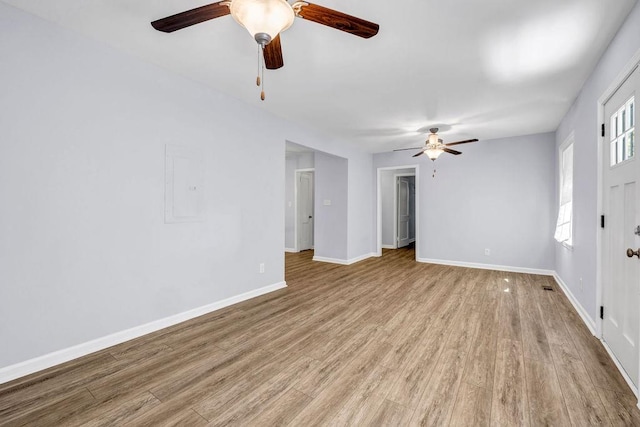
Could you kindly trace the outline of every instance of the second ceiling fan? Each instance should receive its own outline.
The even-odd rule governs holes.
[[[426,154],[430,159],[434,161],[444,152],[455,155],[463,154],[460,152],[447,147],[468,143],[477,142],[479,139],[472,139],[448,143],[444,144],[441,138],[440,140],[437,133],[439,129],[437,128],[431,128],[430,131],[431,132],[426,143],[425,147],[418,147],[401,149],[397,149],[393,151],[399,151],[420,149],[420,151],[411,157],[417,157]]]
[[[280,37],[280,33],[290,27],[296,17],[319,23],[363,38],[369,38],[377,34],[380,25],[334,10],[304,1],[296,1],[290,4],[287,0],[224,0],[179,13],[150,22],[156,30],[168,33],[230,14],[241,25],[246,28],[263,50],[264,63],[267,69],[278,69],[284,65]],[[260,76],[256,82],[260,86]],[[264,100],[264,91],[260,97]]]

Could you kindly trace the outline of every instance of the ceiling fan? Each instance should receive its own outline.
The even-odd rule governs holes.
[[[463,154],[461,152],[446,147],[462,144],[474,142],[478,141],[478,139],[472,139],[443,144],[442,139],[439,139],[437,133],[439,128],[431,128],[429,136],[427,141],[425,147],[418,147],[401,149],[397,149],[393,151],[399,151],[420,149],[421,151],[411,157],[417,157],[426,154],[433,162],[444,152],[455,155]]]
[[[363,38],[370,38],[377,34],[380,25],[321,6],[298,0],[290,4],[287,0],[224,0],[153,21],[151,24],[156,30],[168,33],[210,20],[231,14],[235,21],[247,29],[254,38],[262,50],[264,63],[267,69],[278,69],[284,65],[280,38],[280,33],[290,27],[296,17],[319,23]],[[261,80],[258,76],[257,85],[261,85]],[[260,98],[264,101],[264,90]]]

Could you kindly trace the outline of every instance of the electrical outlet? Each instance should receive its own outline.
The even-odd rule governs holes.
[[[489,248],[485,248],[484,252],[485,256],[490,256],[490,250]]]
[[[259,266],[259,273],[264,273],[265,271],[265,263],[260,263]]]

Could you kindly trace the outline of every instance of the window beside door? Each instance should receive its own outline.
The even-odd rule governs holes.
[[[573,153],[574,139],[573,134],[560,146],[559,155],[559,177],[560,187],[559,192],[560,196],[559,201],[559,209],[557,223],[554,238],[559,242],[568,247],[572,247],[572,224],[573,210],[572,206],[573,190]]]

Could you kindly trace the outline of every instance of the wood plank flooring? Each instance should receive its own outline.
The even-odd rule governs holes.
[[[640,415],[635,398],[599,341],[590,334],[569,302],[549,277],[415,263],[413,250],[385,251],[383,256],[345,267],[311,261],[312,253],[286,254],[286,288],[0,386],[0,426],[75,426],[122,425],[137,426],[311,426],[315,425],[430,426],[533,426],[640,425]],[[542,285],[552,285],[556,291],[542,291]]]

